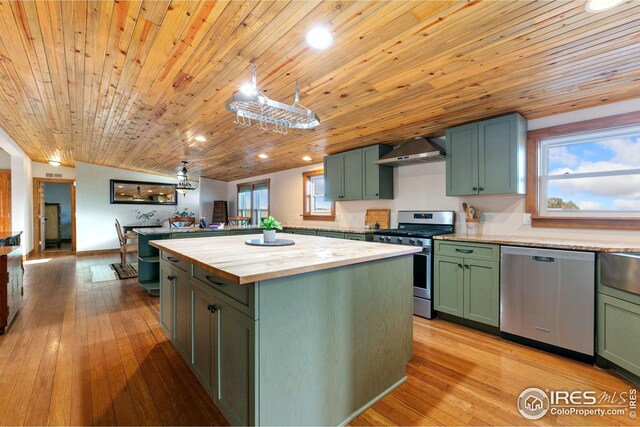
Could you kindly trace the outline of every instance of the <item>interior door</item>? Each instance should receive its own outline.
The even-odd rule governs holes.
[[[44,251],[46,246],[46,238],[45,236],[46,228],[45,201],[45,183],[40,181],[38,189],[38,216],[40,224],[39,242],[40,252]]]
[[[0,173],[0,231],[10,231],[12,227],[11,214],[11,175],[10,171],[1,170]]]

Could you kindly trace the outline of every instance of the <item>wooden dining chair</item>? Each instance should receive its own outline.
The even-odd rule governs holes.
[[[180,227],[191,227],[195,225],[196,218],[194,217],[171,217],[168,219],[169,223],[169,228]]]
[[[128,253],[136,253],[138,245],[137,242],[137,235],[134,233],[123,233],[122,227],[121,227],[119,222],[116,218],[115,223],[116,229],[120,246],[121,265],[123,268],[126,266],[127,256]]]

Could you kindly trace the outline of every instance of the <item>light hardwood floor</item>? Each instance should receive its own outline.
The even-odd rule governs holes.
[[[158,324],[158,299],[147,296],[135,280],[115,281],[106,265],[117,261],[117,256],[81,257],[64,256],[34,260],[26,267],[24,305],[14,324],[0,340],[0,423],[6,425],[208,425],[225,424],[224,419],[162,333]],[[533,424],[520,416],[515,406],[516,398],[524,388],[535,386],[552,389],[614,391],[626,391],[631,386],[603,370],[501,340],[495,337],[445,322],[414,318],[414,357],[408,366],[408,381],[353,421],[353,425],[517,425]],[[549,414],[535,424],[582,425],[586,424],[633,425],[639,423],[627,417],[608,418],[590,417],[554,417]]]

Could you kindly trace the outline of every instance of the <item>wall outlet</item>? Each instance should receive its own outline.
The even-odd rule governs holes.
[[[488,220],[487,214],[485,213],[481,213],[480,215],[479,222],[482,223],[486,223]]]
[[[531,214],[529,213],[523,213],[522,222],[525,225],[530,225],[531,223]]]

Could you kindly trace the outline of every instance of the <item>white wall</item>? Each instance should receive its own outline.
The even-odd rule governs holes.
[[[487,222],[481,225],[483,233],[503,235],[530,235],[556,237],[575,237],[578,233],[581,237],[601,240],[640,241],[640,231],[606,230],[583,229],[579,230],[565,229],[534,228],[523,223],[525,208],[524,196],[481,196],[447,197],[445,193],[445,162],[432,163],[399,167],[394,168],[394,200],[386,201],[354,201],[336,202],[336,220],[333,224],[339,226],[363,226],[366,208],[389,208],[392,212],[391,219],[392,227],[397,226],[397,210],[453,210],[457,212],[457,231],[464,232],[462,201],[477,207],[486,215]],[[236,207],[237,184],[266,178],[271,178],[271,214],[285,224],[292,225],[329,225],[326,221],[321,222],[303,221],[301,217],[302,211],[302,171],[322,168],[322,163],[228,183],[230,214],[234,216]],[[634,111],[640,111],[640,99],[637,99],[529,121],[530,130]]]
[[[72,239],[71,208],[71,195],[72,183],[59,183],[47,182],[44,184],[45,188],[45,203],[60,203],[60,239]],[[45,227],[49,227],[49,222],[45,223]]]
[[[0,150],[0,170],[9,170],[11,167],[11,155],[5,151],[1,149]]]
[[[76,170],[75,168],[59,166],[57,167],[52,166],[48,163],[32,162],[32,173],[33,177],[42,178],[65,179],[75,179],[76,175]],[[47,174],[52,174],[55,175],[51,177],[47,177]]]
[[[114,224],[116,217],[122,225],[139,222],[136,218],[134,210],[138,209],[143,212],[157,210],[156,215],[152,218],[152,222],[164,220],[173,215],[177,206],[143,205],[128,205],[110,204],[110,179],[135,180],[168,183],[176,183],[176,178],[149,174],[78,162],[76,162],[76,221],[77,251],[88,251],[119,248]],[[195,190],[185,196],[179,195],[177,208],[191,210],[198,216],[200,211],[199,202],[199,190]]]
[[[12,203],[12,229],[15,231],[23,231],[22,238],[23,253],[26,254],[33,249],[32,198],[32,178],[31,161],[24,151],[18,145],[4,130],[0,129],[0,149],[6,151],[10,156]]]
[[[205,217],[208,225],[211,222],[213,210],[213,202],[220,200],[226,201],[228,197],[227,190],[227,183],[222,181],[214,180],[206,178],[200,178],[200,188],[199,186],[200,198],[199,205],[200,215]]]

